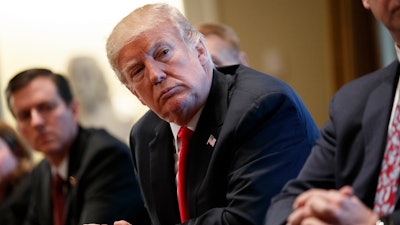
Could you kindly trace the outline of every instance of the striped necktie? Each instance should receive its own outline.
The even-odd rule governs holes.
[[[395,200],[398,187],[398,182],[400,166],[400,102],[398,102],[396,107],[394,116],[388,131],[388,138],[386,148],[378,181],[378,185],[376,193],[374,206],[374,210],[377,214],[381,216],[386,215],[393,212],[395,204]]]

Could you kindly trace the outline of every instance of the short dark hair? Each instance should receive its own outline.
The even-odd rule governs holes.
[[[15,75],[9,82],[5,92],[7,100],[7,104],[10,111],[13,113],[10,102],[11,96],[13,93],[26,86],[33,80],[38,77],[48,77],[53,81],[57,88],[58,93],[62,99],[67,105],[71,103],[73,99],[73,95],[72,90],[66,77],[62,75],[54,73],[50,70],[42,68],[35,68],[31,69],[25,70]]]

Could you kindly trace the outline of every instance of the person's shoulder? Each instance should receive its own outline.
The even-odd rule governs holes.
[[[253,68],[242,65],[235,65],[230,67],[218,68],[218,70],[226,76],[232,76],[234,85],[232,85],[237,93],[242,93],[247,95],[252,98],[256,98],[265,97],[272,94],[277,95],[291,96],[297,98],[297,95],[292,87],[284,81],[278,78],[273,76],[266,73],[261,72]]]
[[[89,127],[85,128],[82,128],[80,133],[79,135],[87,140],[94,141],[102,140],[113,141],[119,141],[119,139],[117,138],[109,132],[106,128],[100,127]]]
[[[283,81],[273,76],[255,69],[254,68],[239,64],[235,64],[237,65],[233,65],[221,67],[217,67],[216,69],[219,73],[229,77],[233,77],[236,81],[235,82],[254,83],[262,83],[260,84],[269,83],[274,83],[276,82],[281,84],[285,83]]]
[[[150,110],[148,110],[134,125],[132,129],[132,130],[136,130],[139,129],[144,131],[149,129],[153,129],[154,127],[159,125],[160,121],[162,123],[167,123],[161,119],[159,118],[157,114]]]
[[[48,161],[46,161],[48,160],[44,158],[42,159],[38,162],[37,163],[33,168],[32,171],[32,173],[35,173],[37,171],[45,170],[50,168],[50,165]]]
[[[42,183],[42,179],[45,179],[46,175],[45,177],[46,174],[50,174],[51,168],[49,163],[47,159],[44,158],[35,164],[31,171],[29,175],[30,182],[32,182],[32,185],[36,184],[40,184]]]
[[[335,97],[337,98],[341,96],[357,95],[361,95],[370,93],[373,89],[377,87],[383,83],[387,83],[389,85],[393,85],[397,77],[396,74],[398,62],[396,61],[380,69],[371,72],[357,78],[345,84],[335,93]]]
[[[130,133],[130,138],[131,142],[133,137],[137,142],[139,139],[143,141],[147,141],[154,136],[155,131],[159,131],[161,130],[163,131],[170,130],[169,125],[170,127],[169,123],[161,119],[157,114],[150,110],[144,114],[133,126]]]
[[[71,149],[69,157],[74,162],[69,162],[71,167],[71,163],[76,165],[72,167],[79,168],[80,171],[89,171],[90,168],[104,166],[112,165],[113,163],[117,163],[121,166],[125,166],[130,165],[131,152],[127,144],[115,137],[105,130],[100,128],[82,128],[78,136],[78,140],[74,144],[74,145]],[[103,160],[106,158],[108,160]]]
[[[79,137],[80,146],[84,148],[89,148],[93,149],[90,151],[98,151],[102,150],[113,149],[113,151],[119,150],[124,152],[129,151],[129,147],[121,140],[111,134],[110,132],[103,128],[96,128],[92,127],[90,128],[81,128],[79,135],[78,139]]]

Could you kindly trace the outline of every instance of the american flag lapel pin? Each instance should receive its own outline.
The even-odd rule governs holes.
[[[77,179],[75,177],[71,176],[69,178],[69,182],[72,187],[76,186],[77,182]]]
[[[217,139],[211,134],[208,139],[206,144],[211,145],[209,146],[214,147],[217,140]]]

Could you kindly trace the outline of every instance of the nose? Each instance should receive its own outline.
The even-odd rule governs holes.
[[[42,114],[36,109],[32,109],[30,113],[31,115],[31,126],[34,127],[38,127],[43,126],[44,122],[44,119]]]
[[[159,84],[166,79],[166,75],[164,71],[162,69],[160,65],[156,62],[152,62],[147,65],[147,67],[148,75],[149,79],[152,84],[157,85]]]

